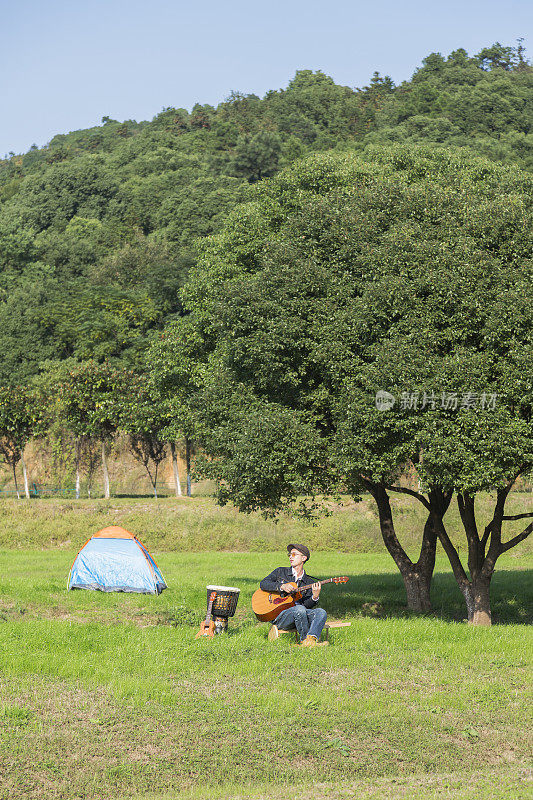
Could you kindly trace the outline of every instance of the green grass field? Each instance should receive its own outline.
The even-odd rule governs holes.
[[[351,620],[351,627],[331,632],[331,647],[304,651],[284,639],[270,645],[266,638],[268,625],[255,623],[249,601],[259,579],[284,559],[281,541],[277,551],[221,551],[214,531],[211,552],[205,546],[188,553],[184,535],[180,552],[159,549],[141,530],[135,530],[151,548],[170,588],[159,597],[66,590],[66,579],[79,542],[50,547],[48,536],[53,515],[44,514],[39,548],[35,518],[27,542],[20,538],[15,549],[4,546],[13,531],[4,531],[0,588],[0,799],[56,800],[60,798],[170,800],[229,798],[280,800],[293,795],[342,800],[346,798],[465,798],[469,800],[531,798],[531,773],[532,555],[513,551],[502,558],[493,586],[494,627],[476,630],[463,623],[463,605],[444,558],[438,557],[433,594],[434,615],[418,618],[405,612],[402,583],[389,556],[381,552],[335,552],[317,549],[308,568],[314,576],[351,575],[347,585],[323,587],[322,603],[333,618]],[[205,609],[207,583],[236,585],[242,588],[238,608],[227,635],[209,641],[193,639]],[[199,510],[192,502],[180,514],[190,515],[191,547],[197,547]],[[290,521],[275,537],[298,533],[301,541],[307,531]],[[161,507],[164,520],[152,523],[162,531],[172,513],[171,501]],[[94,520],[97,528],[109,523],[109,507]],[[21,508],[21,515],[35,514],[39,503]]]

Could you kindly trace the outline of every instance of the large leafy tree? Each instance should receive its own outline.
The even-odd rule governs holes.
[[[168,332],[176,349],[192,347],[202,367],[195,415],[208,457],[204,471],[219,482],[219,499],[235,501],[242,510],[262,508],[273,513],[293,506],[297,498],[328,490],[369,491],[377,503],[383,540],[404,578],[410,607],[426,610],[438,536],[450,557],[472,621],[485,623],[490,617],[489,584],[497,557],[526,536],[532,526],[503,544],[504,502],[516,478],[533,465],[531,383],[523,369],[531,361],[531,178],[512,168],[500,168],[462,152],[401,147],[367,152],[364,156],[326,156],[301,162],[258,188],[254,201],[238,209],[222,233],[210,241],[186,291],[187,323]],[[427,508],[418,561],[410,559],[396,536],[389,498],[392,491],[411,493]],[[456,492],[469,546],[469,579],[446,533],[444,515]],[[497,487],[495,514],[478,540],[473,506],[476,492]],[[375,406],[376,391],[387,389],[398,401],[386,414]],[[412,466],[427,489],[424,493],[402,483],[401,477]],[[501,326],[502,314],[512,306],[510,325]]]

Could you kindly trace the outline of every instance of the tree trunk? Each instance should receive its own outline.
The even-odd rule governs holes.
[[[469,623],[473,624],[475,605],[473,592],[471,583],[467,580],[462,581],[458,581],[458,585],[460,590],[464,597],[467,610],[467,618]]]
[[[21,463],[23,472],[24,488],[26,498],[30,500],[30,495],[28,478],[27,471],[23,455],[21,453]]]
[[[468,623],[474,626],[491,626],[492,622],[491,618],[490,597],[490,580],[483,577],[470,582],[464,583],[459,587],[465,599],[467,610]]]
[[[382,537],[386,547],[396,564],[402,576],[406,591],[408,609],[422,614],[431,610],[430,593],[430,588],[434,565],[436,546],[436,533],[430,516],[426,522],[420,560],[415,564],[411,561],[400,544],[395,532],[391,508],[387,493],[383,486],[374,483],[370,490],[378,507]]]
[[[465,600],[467,611],[467,616],[469,621],[473,620],[475,604],[472,589],[472,585],[463,567],[458,553],[447,533],[442,519],[437,519],[437,525],[438,537],[449,560],[455,578],[458,586]]]
[[[473,610],[472,619],[469,620],[473,626],[491,626],[490,588],[490,579],[483,576],[472,582]]]
[[[430,597],[431,583],[435,565],[437,538],[436,528],[434,523],[433,514],[429,514],[425,524],[419,558],[410,574],[404,577],[408,601],[408,607],[421,612],[428,612],[432,609]]]
[[[80,469],[80,460],[81,456],[80,451],[80,444],[79,439],[76,439],[75,448],[76,457],[76,461],[75,465],[76,471],[75,496],[78,501],[80,498],[80,486],[81,482]]]
[[[422,574],[417,571],[407,571],[402,573],[407,596],[407,605],[409,609],[421,613],[431,611],[430,589],[432,573],[428,574]]]
[[[110,489],[109,476],[107,464],[106,447],[105,441],[102,441],[102,462],[104,482],[104,495],[106,499],[110,499]]]
[[[172,457],[173,474],[174,478],[175,492],[176,496],[182,496],[182,491],[179,476],[176,447],[174,442],[171,442],[170,445]]]
[[[155,468],[153,484],[154,493],[154,497],[157,501],[158,496],[157,493],[157,483],[158,467],[158,463],[156,462],[155,464]]]
[[[16,474],[16,468],[14,462],[12,465],[14,479],[15,489],[17,496],[17,497],[20,501],[20,495]]]
[[[191,470],[191,443],[189,439],[185,437],[186,457],[186,493],[188,497],[192,496]]]
[[[460,495],[458,500],[469,547],[469,556],[470,580],[462,565],[458,552],[452,543],[446,531],[442,519],[437,521],[439,539],[448,557],[459,588],[465,599],[468,623],[474,626],[491,626],[490,591],[490,584],[496,561],[500,549],[497,543],[492,545],[486,558],[484,554],[485,541],[479,539],[473,515],[473,503],[469,500],[467,504]]]

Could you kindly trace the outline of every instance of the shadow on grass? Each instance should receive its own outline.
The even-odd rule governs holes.
[[[350,574],[348,584],[326,585],[322,589],[321,603],[332,617],[355,613],[370,616],[403,618],[417,615],[407,609],[404,584],[400,574]],[[533,624],[533,570],[501,570],[495,572],[491,586],[492,619],[495,624]],[[466,619],[466,608],[463,597],[453,576],[449,573],[435,572],[433,578],[431,596],[434,616],[447,621],[461,621]],[[257,580],[248,576],[232,576],[235,585],[252,589],[258,587]]]

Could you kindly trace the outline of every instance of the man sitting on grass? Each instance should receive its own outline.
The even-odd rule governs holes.
[[[297,630],[301,646],[308,647],[328,645],[328,642],[318,642],[327,617],[326,612],[317,606],[321,589],[321,583],[304,572],[304,563],[310,559],[310,551],[305,545],[295,544],[288,544],[287,549],[290,563],[290,567],[280,567],[276,569],[263,579],[260,584],[261,590],[268,592],[279,592],[294,593],[294,588],[290,582],[295,582],[298,586],[312,584],[312,588],[304,591],[300,600],[293,606],[280,612],[276,618],[269,633],[269,640],[273,641],[279,637],[279,630]]]

